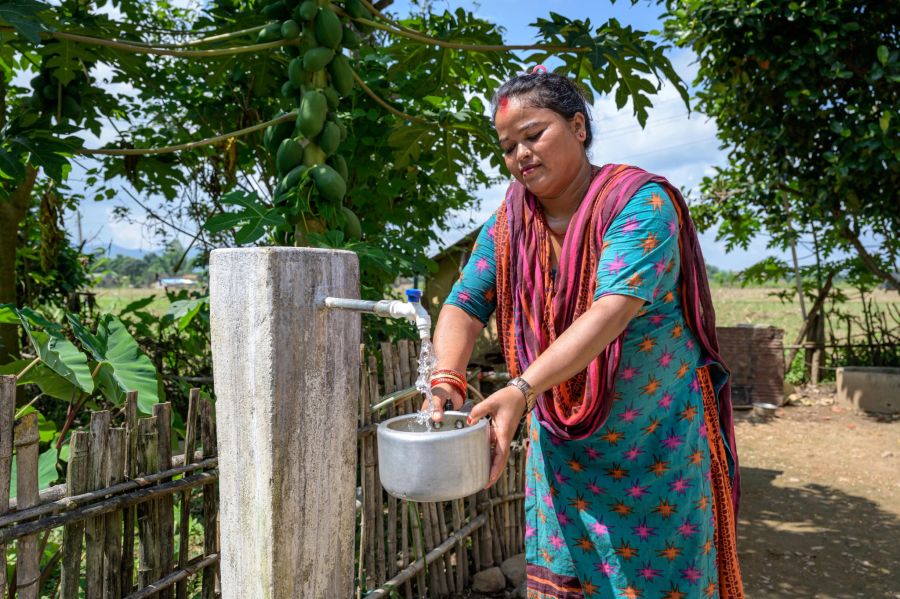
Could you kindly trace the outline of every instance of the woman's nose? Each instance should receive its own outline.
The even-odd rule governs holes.
[[[516,154],[517,160],[520,166],[527,163],[527,159],[530,159],[532,153],[530,149],[522,143],[518,144]]]

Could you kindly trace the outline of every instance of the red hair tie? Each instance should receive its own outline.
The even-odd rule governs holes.
[[[543,65],[537,65],[532,69],[532,74],[542,73],[543,74],[547,74],[548,72],[547,68]]]

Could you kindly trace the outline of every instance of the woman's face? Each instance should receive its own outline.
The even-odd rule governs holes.
[[[553,110],[531,106],[526,97],[501,99],[495,117],[495,126],[506,165],[512,175],[538,198],[554,198],[559,196],[572,184],[586,160],[583,142],[586,136],[584,114],[578,113],[569,121]]]

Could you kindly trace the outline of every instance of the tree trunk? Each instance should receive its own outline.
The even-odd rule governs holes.
[[[26,176],[6,199],[0,199],[0,303],[9,303],[16,304],[16,250],[19,226],[26,216],[38,170],[29,165],[26,169]],[[13,324],[0,324],[0,364],[19,358],[18,327]]]

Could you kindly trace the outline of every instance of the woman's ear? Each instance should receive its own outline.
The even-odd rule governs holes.
[[[586,125],[584,114],[580,112],[578,112],[569,120],[570,128],[573,133],[579,141],[584,142],[587,136]]]

